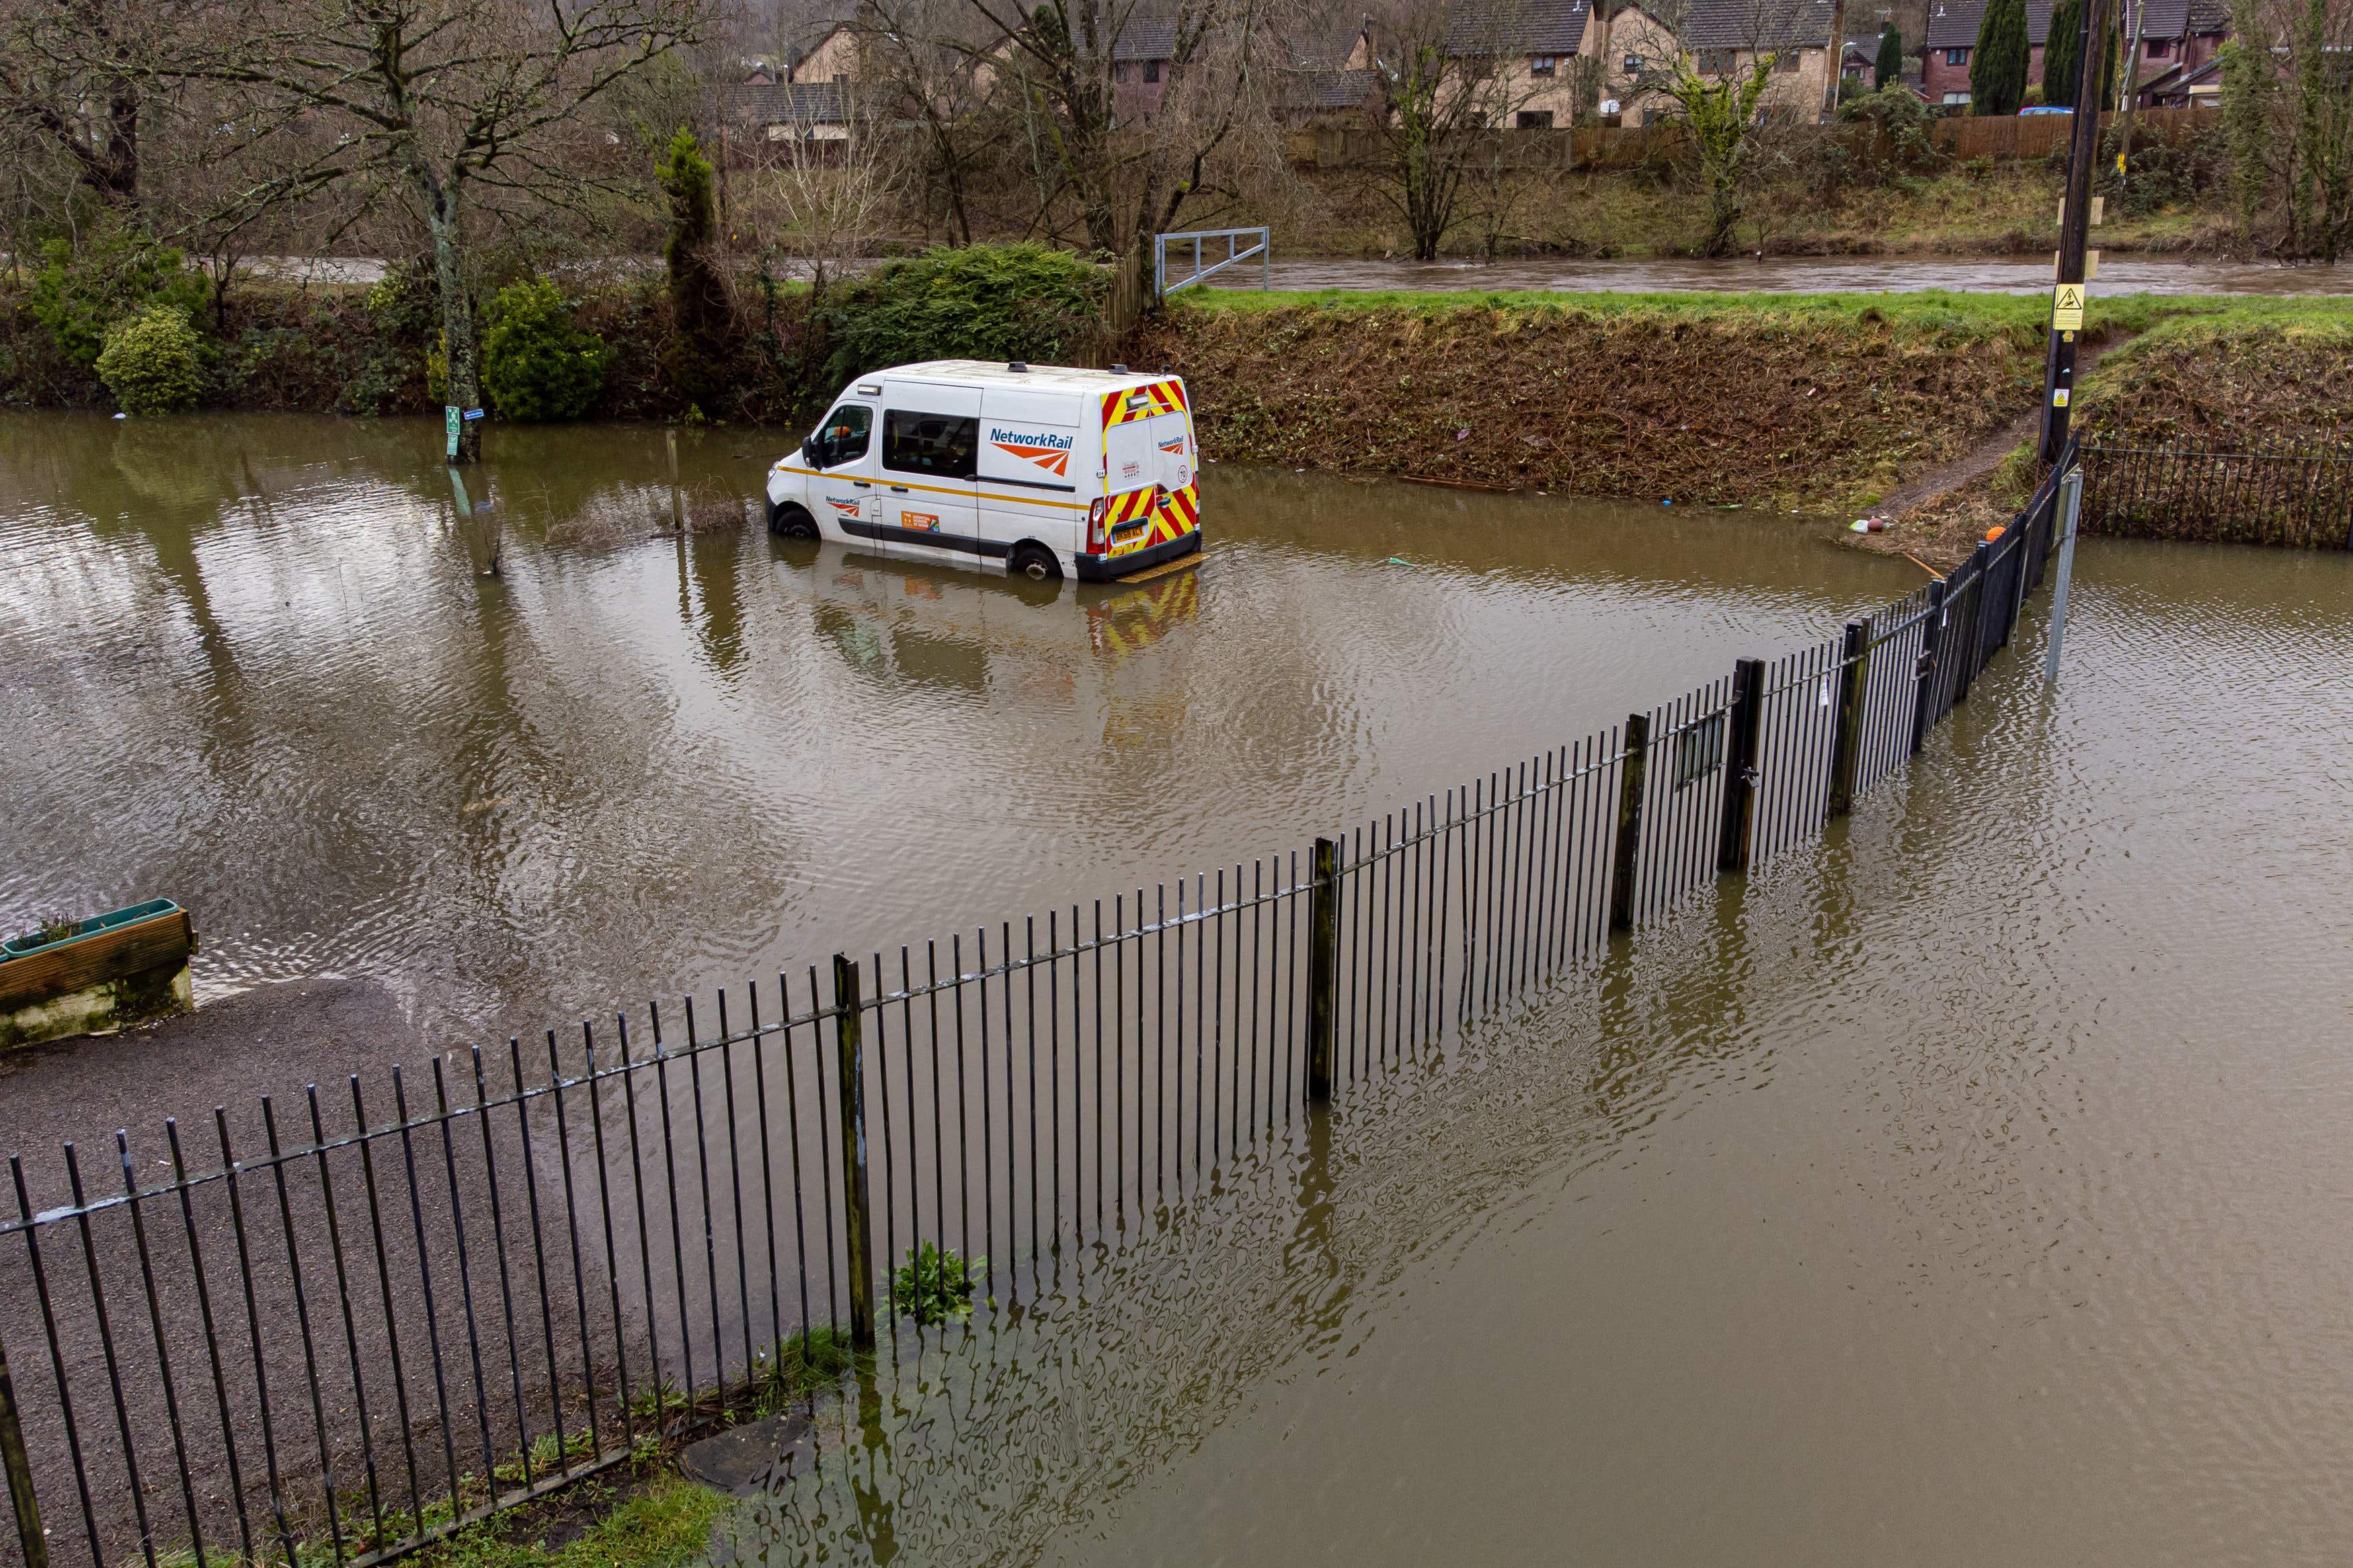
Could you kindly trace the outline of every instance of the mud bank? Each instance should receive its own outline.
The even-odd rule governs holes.
[[[1229,300],[1172,310],[1139,350],[1142,363],[1168,363],[1187,377],[1210,458],[1672,502],[1820,510],[1868,504],[1910,472],[1948,462],[2031,405],[2041,368],[2042,301],[1992,296],[1325,296],[1297,303]],[[2103,331],[2136,325],[2154,306],[2119,306]]]

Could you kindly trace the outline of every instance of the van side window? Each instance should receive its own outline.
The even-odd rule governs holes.
[[[865,457],[870,444],[872,413],[869,407],[847,404],[831,411],[818,433],[817,456],[819,467],[833,468]]]
[[[882,466],[893,471],[968,480],[976,475],[978,418],[893,409],[885,412],[882,454]]]

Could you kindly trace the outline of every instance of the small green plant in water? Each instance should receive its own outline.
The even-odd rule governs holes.
[[[899,1312],[928,1326],[968,1317],[973,1306],[974,1273],[985,1268],[986,1258],[965,1258],[952,1249],[944,1250],[928,1241],[910,1247],[906,1261],[893,1271],[893,1287]]]

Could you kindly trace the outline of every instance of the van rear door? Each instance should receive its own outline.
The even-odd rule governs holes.
[[[1195,455],[1181,383],[1170,380],[1104,395],[1103,408],[1106,473],[1103,485],[1109,497],[1109,553],[1115,558],[1189,532],[1193,526],[1192,480]]]
[[[976,483],[981,395],[979,389],[920,383],[886,383],[877,477],[881,512],[877,538],[892,543],[951,552],[968,559],[981,552]]]

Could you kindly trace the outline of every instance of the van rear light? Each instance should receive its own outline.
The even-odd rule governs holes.
[[[1098,555],[1106,552],[1108,545],[1106,523],[1109,508],[1109,498],[1098,497],[1090,504],[1085,553]]]

